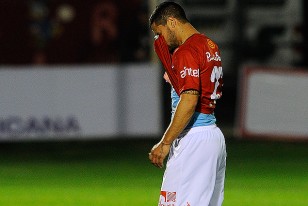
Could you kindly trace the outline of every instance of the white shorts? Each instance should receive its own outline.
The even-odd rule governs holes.
[[[187,131],[185,131],[174,141],[170,150],[169,158],[166,167],[165,173],[163,179],[159,201],[159,206],[221,206],[224,198],[224,185],[226,165],[226,149],[224,136],[219,128],[215,125],[211,125],[209,126],[205,126],[195,127]]]

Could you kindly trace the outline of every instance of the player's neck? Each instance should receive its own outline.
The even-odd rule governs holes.
[[[187,24],[183,24],[182,28],[181,28],[179,37],[180,45],[181,45],[189,38],[193,35],[195,34],[199,34],[198,30],[193,27],[190,23],[185,23]]]

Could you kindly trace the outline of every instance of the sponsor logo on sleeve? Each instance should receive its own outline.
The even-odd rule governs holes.
[[[216,47],[214,42],[212,40],[208,39],[207,38],[207,42],[210,48],[213,49]]]
[[[211,52],[206,52],[207,61],[209,62],[214,61],[219,61],[220,62],[221,61],[221,57],[219,56],[218,52],[216,52],[213,54],[209,53]]]

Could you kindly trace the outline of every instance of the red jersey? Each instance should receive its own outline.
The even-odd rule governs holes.
[[[189,38],[176,50],[172,56],[172,69],[176,77],[176,83],[180,93],[186,90],[195,90],[199,91],[200,95],[198,104],[195,111],[210,115],[214,110],[216,102],[222,95],[223,76],[220,53],[218,46],[211,40],[203,34],[194,34]]]

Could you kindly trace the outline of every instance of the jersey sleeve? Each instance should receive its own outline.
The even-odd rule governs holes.
[[[197,63],[198,58],[196,58],[190,50],[186,49],[181,51],[177,54],[176,53],[177,59],[176,69],[178,74],[178,78],[179,92],[181,93],[186,90],[196,90],[200,92],[200,70],[198,62]]]
[[[157,54],[163,65],[174,88],[178,95],[179,93],[180,95],[178,85],[176,84],[176,80],[177,78],[175,74],[172,69],[172,58],[170,52],[169,54],[169,49],[167,44],[163,36],[162,35],[156,36],[155,35],[154,47],[155,51]]]

